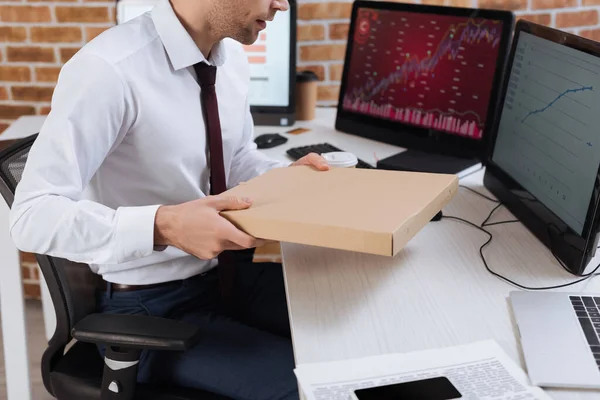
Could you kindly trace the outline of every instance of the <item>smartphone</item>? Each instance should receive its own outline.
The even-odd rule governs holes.
[[[437,377],[428,379],[413,381],[399,383],[357,390],[352,393],[352,400],[443,400],[458,399],[462,397],[460,393],[446,377]]]

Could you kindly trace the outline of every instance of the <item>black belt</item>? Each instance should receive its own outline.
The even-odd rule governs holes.
[[[153,288],[164,286],[178,282],[174,281],[152,284],[142,285],[132,285],[113,283],[103,281],[102,289],[109,290],[109,284],[110,288],[113,292],[125,292],[134,291]]]

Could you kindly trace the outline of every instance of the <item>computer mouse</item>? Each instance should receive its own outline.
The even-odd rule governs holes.
[[[286,143],[288,139],[280,134],[274,133],[268,134],[263,134],[256,137],[254,141],[257,145],[258,149],[265,149],[270,148]]]

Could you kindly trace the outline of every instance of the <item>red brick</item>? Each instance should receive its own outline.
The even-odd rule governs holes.
[[[339,97],[339,85],[324,85],[317,88],[317,95],[319,101],[337,101]]]
[[[580,36],[591,39],[596,41],[600,41],[600,29],[590,29],[586,30],[581,30],[579,33]]]
[[[78,47],[70,47],[68,48],[61,48],[60,51],[60,55],[61,61],[63,64],[65,63],[81,49]]]
[[[299,25],[297,29],[297,41],[317,41],[325,39],[325,29],[323,25],[315,24],[311,24],[307,25]]]
[[[522,19],[539,24],[549,26],[551,23],[551,14],[543,13],[545,14],[527,14],[521,15],[516,17],[517,21],[521,19]]]
[[[298,8],[298,19],[301,20],[336,19],[348,19],[351,15],[352,3],[344,2],[324,2],[322,3],[310,3],[300,4]]]
[[[342,76],[343,72],[344,64],[332,64],[328,66],[329,70],[329,80],[332,81],[341,81]]]
[[[111,28],[110,26],[106,27],[86,27],[85,30],[85,34],[86,42],[88,42],[92,40],[103,32]]]
[[[35,256],[33,253],[21,252],[20,253],[20,259],[21,263],[37,263],[37,261]]]
[[[41,297],[41,292],[40,285],[38,284],[28,283],[24,283],[23,286],[24,293],[24,297],[28,299],[40,299]]]
[[[32,276],[31,271],[28,265],[21,265],[21,271],[22,279],[26,279],[28,280],[32,279]]]
[[[574,7],[578,5],[578,0],[532,0],[531,9],[551,9],[569,7]]]
[[[29,67],[21,66],[8,66],[2,65],[4,66],[0,66],[0,81],[26,82],[31,81],[31,72]]]
[[[300,61],[324,61],[333,60],[338,61],[344,59],[346,44],[336,44],[334,45],[312,45],[300,46]]]
[[[31,41],[37,43],[61,43],[68,42],[73,43],[82,41],[82,32],[80,27],[70,27],[58,26],[56,27],[31,27]]]
[[[335,24],[330,24],[329,29],[329,38],[333,40],[345,40],[348,38],[349,24],[347,23],[333,23]]]
[[[582,4],[583,6],[592,5],[600,5],[600,0],[582,0]]]
[[[6,88],[4,87],[0,87],[0,100],[8,100],[8,92]]]
[[[12,97],[14,100],[21,101],[31,101],[36,102],[43,101],[48,102],[52,100],[52,96],[54,89],[53,87],[47,87],[25,86],[13,86],[11,89]]]
[[[318,77],[319,81],[323,81],[325,78],[325,67],[322,65],[304,65],[306,66],[301,66],[297,67],[297,71],[299,72],[308,71],[312,71]]]
[[[7,47],[7,60],[10,62],[55,62],[54,52],[54,48],[47,48],[32,46],[25,47]]]
[[[0,5],[0,20],[7,22],[51,22],[51,15],[50,8],[47,6],[11,5]]]
[[[49,106],[44,106],[42,107],[41,107],[38,114],[41,115],[48,115],[50,113],[51,109],[51,107]]]
[[[37,67],[35,71],[36,81],[41,82],[50,82],[54,83],[57,82],[58,78],[61,68],[59,67]]]
[[[515,10],[527,9],[527,0],[479,0],[479,7],[482,8],[492,9]]]
[[[27,37],[27,33],[25,27],[0,26],[0,41],[5,43],[10,42],[21,42],[25,41]]]
[[[556,15],[556,28],[574,27],[590,25],[594,25],[598,24],[598,14],[597,10],[585,10],[587,11],[565,12],[558,12]]]
[[[10,125],[11,124],[1,123],[0,124],[0,134],[6,130]]]
[[[0,119],[16,119],[21,116],[26,115],[35,115],[35,109],[33,106],[13,105],[0,105]]]
[[[55,9],[56,17],[58,22],[76,22],[93,23],[110,22],[111,18],[108,7],[95,7],[87,6],[81,7],[57,6]]]
[[[452,6],[461,7],[471,7],[473,4],[471,0],[423,0],[421,4],[434,5]]]

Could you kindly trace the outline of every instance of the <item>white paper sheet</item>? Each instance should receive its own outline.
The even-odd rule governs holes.
[[[349,400],[351,392],[357,389],[442,376],[447,377],[461,394],[463,399],[501,400],[550,399],[540,388],[530,386],[528,377],[520,367],[510,359],[496,342],[489,340],[466,345],[401,354],[394,354],[323,363],[301,364],[294,370],[307,400]]]

